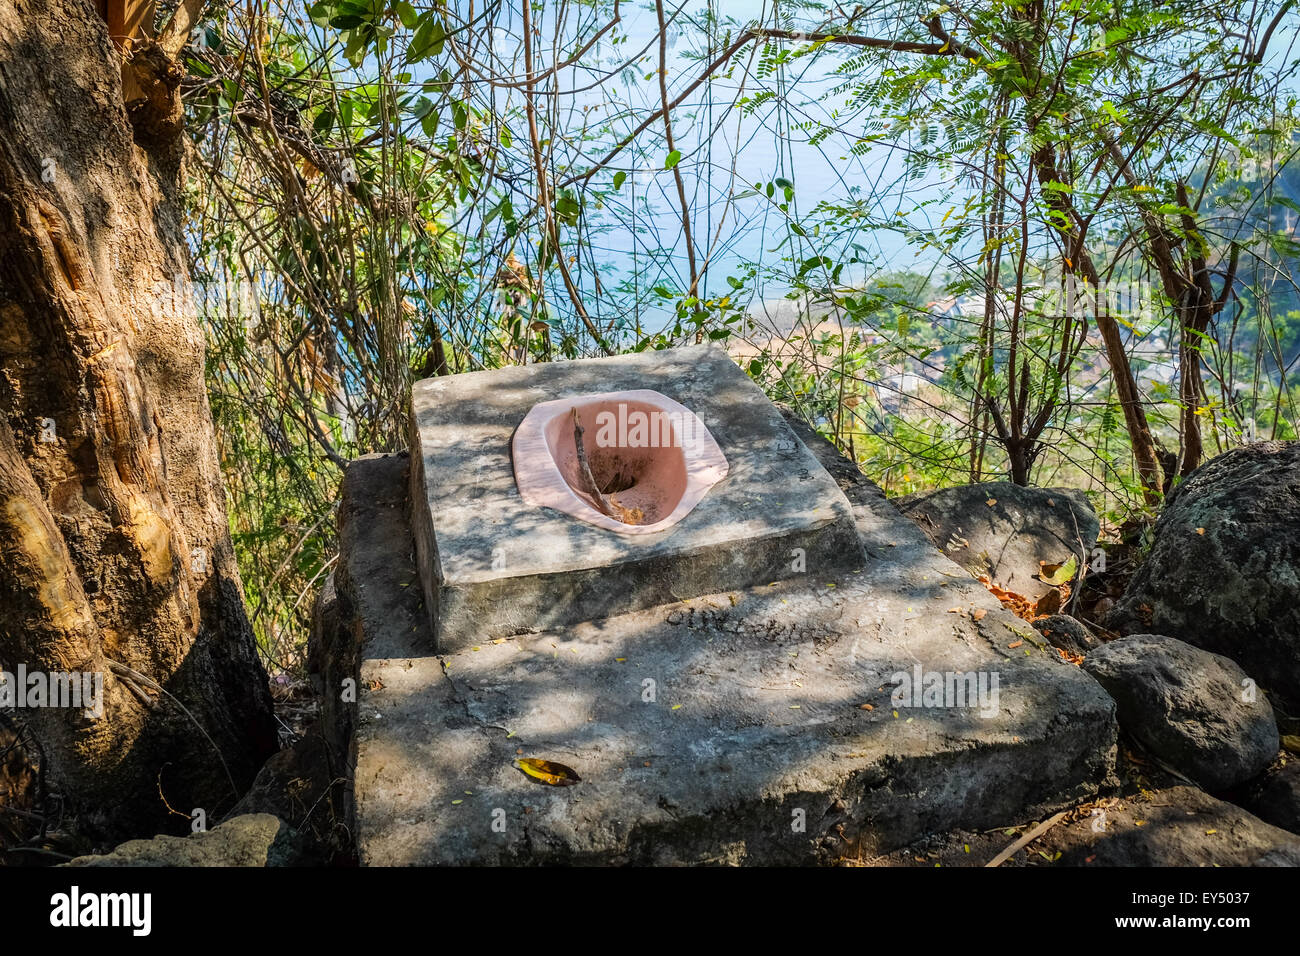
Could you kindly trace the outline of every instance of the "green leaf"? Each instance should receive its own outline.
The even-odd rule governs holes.
[[[428,14],[426,19],[417,29],[407,49],[406,57],[407,63],[416,63],[430,56],[436,56],[441,54],[445,37],[445,28],[441,20]]]
[[[572,195],[561,195],[555,203],[555,211],[562,221],[569,225],[576,225],[581,213],[581,205]]]
[[[421,95],[416,101],[415,107],[411,114],[414,119],[421,120],[431,112],[434,105],[432,99]]]
[[[681,158],[681,152],[677,150],[674,150],[667,155],[664,167],[666,169],[672,169],[677,165]]]
[[[615,190],[621,189],[621,187],[627,178],[625,171],[617,171],[613,178],[613,186]]]
[[[1045,564],[1041,566],[1039,576],[1040,580],[1053,586],[1060,586],[1072,582],[1078,570],[1078,561],[1076,556],[1072,554],[1065,563],[1057,565]]]
[[[404,27],[411,29],[415,28],[419,22],[419,15],[412,5],[404,0],[397,0],[393,7]]]
[[[1124,126],[1125,120],[1122,114],[1118,111],[1110,100],[1104,100],[1101,104],[1101,109],[1118,125]]]

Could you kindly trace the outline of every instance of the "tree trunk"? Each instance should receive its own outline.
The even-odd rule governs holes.
[[[1155,505],[1162,499],[1163,477],[1154,441],[1118,322],[1107,310],[1104,296],[1096,309],[1095,321],[1102,336],[1105,352],[1124,417],[1138,474],[1147,504]],[[1044,203],[1059,212],[1070,228],[1063,231],[1067,247],[1074,255],[1065,257],[1066,271],[1083,278],[1093,294],[1101,291],[1100,275],[1084,243],[1084,237],[1079,230],[1080,218],[1068,194],[1049,188],[1048,184],[1063,182],[1057,159],[1056,145],[1047,144],[1035,152],[1033,162]]]
[[[103,713],[98,719],[73,708],[44,707],[23,712],[29,728],[41,740],[48,786],[61,794],[78,832],[101,840],[190,828],[183,818],[200,807],[211,822],[229,807],[276,744],[265,672],[258,661],[232,549],[204,376],[204,342],[188,291],[186,249],[181,225],[179,140],[134,134],[122,101],[121,61],[92,2],[72,0],[0,0],[0,466],[0,667],[103,674]]]

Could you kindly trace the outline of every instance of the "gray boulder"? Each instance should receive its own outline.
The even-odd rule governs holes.
[[[1200,647],[1228,656],[1264,682],[1289,712],[1300,708],[1300,441],[1258,443],[1235,449],[1204,464],[1172,493],[1154,529],[1154,548],[1129,583],[1126,593],[1102,623],[1121,633],[1167,633]]]
[[[939,550],[975,575],[987,574],[996,584],[1035,600],[1050,588],[1038,578],[1042,564],[1065,564],[1072,554],[1081,568],[1087,563],[1099,533],[1099,522],[1084,493],[1074,489],[1021,487],[1006,481],[962,486],[900,497],[892,501],[904,515],[917,524]]]
[[[1271,771],[1252,785],[1246,797],[1240,801],[1241,805],[1260,818],[1276,826],[1300,835],[1300,759],[1291,758],[1286,764]]]
[[[301,863],[296,832],[277,817],[267,814],[248,814],[232,818],[211,830],[184,837],[160,835],[153,838],[127,841],[106,854],[78,857],[64,866],[116,867],[167,866],[190,867],[259,867],[295,865]]]
[[[1085,655],[1100,645],[1098,638],[1082,623],[1071,616],[1060,614],[1056,614],[1040,618],[1032,622],[1032,626],[1036,629],[1054,646],[1075,655]]]
[[[1111,642],[1089,653],[1081,666],[1115,698],[1120,726],[1153,754],[1211,792],[1221,792],[1258,775],[1276,758],[1280,743],[1273,712],[1262,693],[1254,692],[1244,672],[1232,661],[1163,635],[1134,635]]]
[[[1064,848],[1057,865],[1107,867],[1268,866],[1294,866],[1300,858],[1300,838],[1270,825],[1239,808],[1188,786],[1180,786],[1121,801],[1120,805],[1106,809],[1104,818],[1084,816],[1059,835]]]

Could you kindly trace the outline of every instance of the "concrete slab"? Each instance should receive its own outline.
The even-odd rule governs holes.
[[[438,648],[453,652],[475,643],[667,604],[697,595],[787,579],[807,573],[828,574],[862,568],[863,560],[848,503],[840,489],[789,428],[778,410],[723,351],[706,346],[601,359],[545,364],[430,379],[415,384],[412,399],[412,517],[421,579]],[[551,509],[527,506],[518,492],[510,456],[511,435],[530,410],[543,401],[630,389],[652,389],[685,406],[703,421],[726,457],[729,471],[684,518],[664,532],[628,537]]]
[[[1058,657],[1034,630],[1002,610],[988,592],[941,554],[868,482],[818,438],[804,434],[848,496],[867,568],[736,590],[431,656],[431,634],[400,612],[387,627],[385,608],[404,608],[415,569],[383,529],[368,540],[360,529],[341,563],[384,569],[359,589],[345,568],[339,594],[363,643],[354,794],[359,858],[366,865],[545,863],[812,863],[887,851],[933,832],[1004,825],[1093,798],[1113,783],[1116,731],[1113,702],[1092,679]],[[997,680],[996,700],[896,700],[895,673],[962,672]],[[371,477],[350,471],[342,507],[356,529],[366,528],[366,498],[387,499],[405,477],[401,458],[362,462]],[[574,787],[547,787],[516,769],[520,756],[565,763],[582,777]]]

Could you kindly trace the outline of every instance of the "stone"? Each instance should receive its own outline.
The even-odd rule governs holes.
[[[1038,618],[1032,622],[1032,626],[1037,630],[1054,646],[1076,656],[1082,656],[1100,645],[1100,641],[1086,626],[1071,616],[1060,614],[1055,614]]]
[[[1062,851],[1057,866],[1142,867],[1293,865],[1300,856],[1300,839],[1194,787],[1178,786],[1123,801],[1120,806],[1106,809],[1102,826],[1090,814],[1055,835]]]
[[[290,745],[276,753],[260,769],[249,790],[225,816],[231,818],[251,814],[270,814],[286,822],[301,838],[304,855],[309,853],[322,862],[331,857],[334,846],[343,842],[336,826],[340,814],[342,768],[333,766],[330,752],[321,734],[314,729]]]
[[[1192,786],[1175,785],[1160,789],[1141,788],[1076,809],[1001,864],[1005,867],[1184,867],[1295,866],[1300,860],[1300,839],[1223,800],[1217,799]],[[958,830],[932,836],[870,861],[870,865],[896,867],[983,867],[1040,821],[1032,816],[1020,821],[1014,830],[972,831]]]
[[[1273,712],[1263,694],[1254,691],[1244,672],[1230,660],[1169,637],[1157,635],[1133,635],[1110,642],[1086,655],[1082,666],[1116,701],[1121,728],[1162,760],[1209,791],[1222,792],[1259,774],[1275,757],[1281,744]]]
[[[959,824],[991,828],[1091,799],[1113,786],[1116,734],[1113,701],[926,540],[854,467],[802,424],[791,424],[846,495],[868,566],[857,571],[810,569],[803,579],[723,592],[513,638],[498,638],[434,656],[431,634],[404,599],[415,572],[408,545],[388,522],[396,490],[406,486],[405,462],[395,456],[351,465],[339,511],[356,531],[346,538],[337,583],[343,632],[359,643],[361,697],[356,714],[356,769],[351,779],[358,858],[363,865],[551,863],[815,863],[837,859],[854,847],[885,848]],[[937,706],[895,706],[896,676],[922,670],[999,677],[997,701],[983,708],[945,699]],[[549,787],[525,775],[516,763],[525,756],[571,766],[582,779],[574,786]],[[985,612],[951,615],[953,605]]]
[[[1251,865],[1259,867],[1300,867],[1300,846],[1287,846],[1273,849],[1254,861]]]
[[[1260,442],[1237,448],[1205,463],[1174,489],[1155,525],[1152,550],[1129,583],[1120,602],[1101,623],[1121,633],[1164,633],[1231,658],[1260,680],[1294,714],[1300,714],[1300,442]]]
[[[1238,801],[1244,808],[1272,825],[1300,835],[1300,758],[1289,757],[1284,765],[1272,769],[1257,781],[1253,782],[1244,798]]]
[[[77,857],[63,865],[75,867],[264,867],[300,865],[305,862],[300,855],[296,832],[283,821],[272,815],[259,813],[241,815],[228,820],[211,830],[183,837],[160,835],[153,838],[127,841],[106,854]]]
[[[1073,555],[1081,572],[1090,560],[1101,526],[1084,493],[1075,489],[1022,487],[1009,482],[986,482],[909,495],[894,500],[905,516],[917,523],[934,545],[975,576],[986,575],[996,584],[1035,601],[1052,588],[1038,577],[1043,564],[1065,564]]]
[[[540,631],[734,588],[861,568],[864,561],[847,500],[819,463],[795,437],[776,408],[723,351],[705,346],[598,359],[539,364],[418,381],[412,392],[412,515],[420,574],[437,648],[451,653],[481,641]],[[539,402],[630,389],[650,389],[680,403],[701,419],[727,459],[727,472],[682,519],[664,532],[625,536],[548,508],[528,507],[518,491],[510,454],[512,432]]]
[[[410,520],[407,477],[409,457],[408,453],[366,455],[351,462],[343,477],[337,514],[339,530],[338,561],[317,599],[308,647],[308,672],[319,703],[319,729],[326,747],[332,778],[350,779],[356,762],[356,735],[361,656],[363,651],[379,658],[409,653],[414,643],[423,654],[434,650],[416,568]],[[343,788],[336,808],[343,828],[354,831],[351,786]]]

